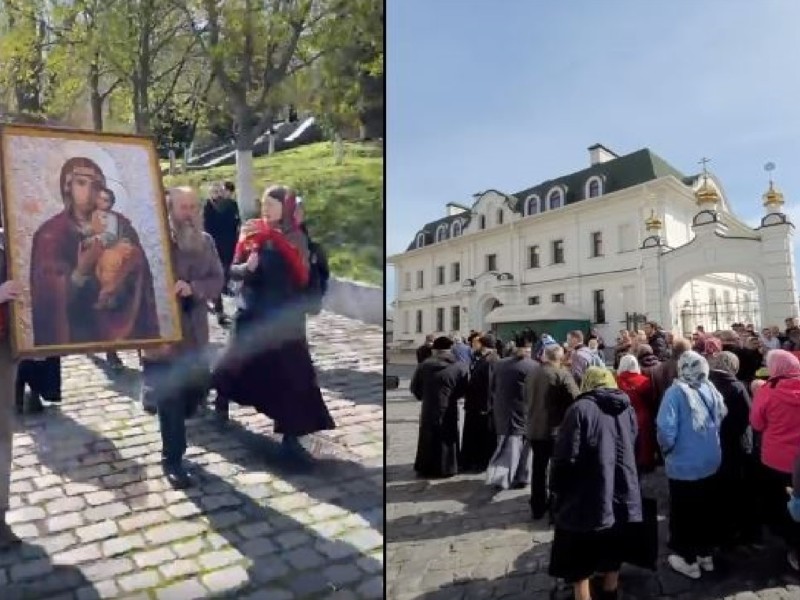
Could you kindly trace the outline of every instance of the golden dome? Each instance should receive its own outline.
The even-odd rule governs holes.
[[[651,232],[655,232],[659,231],[662,227],[663,223],[655,214],[655,210],[651,210],[651,216],[645,220],[646,231]]]
[[[719,194],[714,186],[710,182],[707,175],[704,175],[702,185],[695,191],[695,197],[698,205],[710,204],[713,205],[717,204],[720,200]]]
[[[784,204],[784,197],[782,193],[774,188],[774,184],[771,180],[770,182],[769,188],[765,194],[763,194],[764,206],[780,206]]]

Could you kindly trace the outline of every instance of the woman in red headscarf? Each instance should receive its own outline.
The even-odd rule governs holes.
[[[217,413],[227,419],[228,401],[255,408],[275,422],[275,432],[283,434],[283,448],[292,458],[309,458],[300,442],[299,437],[321,430],[333,429],[335,425],[322,398],[306,338],[305,295],[309,275],[308,243],[295,218],[296,197],[294,191],[284,186],[276,186],[266,189],[261,200],[261,218],[244,223],[231,270],[231,279],[241,281],[241,288],[238,294],[232,341],[214,373],[213,384],[218,393]]]

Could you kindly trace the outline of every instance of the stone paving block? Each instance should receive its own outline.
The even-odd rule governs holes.
[[[168,506],[167,511],[173,517],[180,519],[201,514],[201,510],[194,502],[185,502]]]
[[[181,543],[172,544],[172,548],[178,557],[184,558],[196,555],[204,548],[204,540],[200,538],[194,538]]]
[[[171,517],[166,510],[154,510],[137,513],[132,516],[124,518],[118,521],[120,528],[124,531],[130,531],[144,529],[148,527],[170,521]]]
[[[86,520],[90,522],[94,521],[111,520],[115,520],[132,512],[129,506],[122,502],[114,502],[86,509],[83,513]]]
[[[121,589],[127,592],[133,592],[145,589],[149,589],[154,587],[160,582],[160,577],[157,571],[151,569],[137,572],[117,578],[117,583]]]
[[[130,557],[136,564],[140,568],[159,566],[175,559],[176,557],[173,551],[167,547],[161,547],[156,549],[133,553]]]
[[[324,569],[323,573],[326,579],[337,587],[341,587],[363,579],[363,572],[356,566],[352,564],[331,565]]]
[[[222,550],[200,555],[199,560],[204,569],[209,570],[214,570],[240,561],[244,558],[236,549],[231,549],[227,550]]]
[[[175,579],[182,578],[188,575],[192,575],[200,573],[203,570],[196,560],[192,559],[177,559],[159,566],[159,570],[166,579]]]
[[[208,597],[208,590],[197,580],[182,581],[161,589],[156,592],[156,596],[157,600],[200,600]]]
[[[304,570],[319,567],[325,563],[324,557],[310,548],[305,547],[303,548],[298,548],[282,554],[283,558],[293,567],[298,570]]]
[[[101,549],[103,556],[107,558],[128,553],[134,550],[146,547],[146,542],[141,534],[136,533],[124,536],[111,538],[102,542]]]
[[[249,576],[246,570],[240,566],[233,566],[206,574],[202,578],[202,583],[212,592],[223,592],[236,589],[246,584],[249,580]]]
[[[67,513],[52,517],[47,520],[47,530],[51,533],[56,533],[80,527],[84,522],[84,520],[81,513],[74,512],[72,513]]]
[[[24,523],[44,519],[47,515],[46,511],[42,508],[37,506],[28,506],[9,511],[6,516],[7,524],[12,525],[19,523]]]
[[[108,520],[102,522],[79,528],[75,531],[78,537],[83,543],[106,539],[117,535],[119,530],[115,521]]]
[[[150,543],[157,545],[164,544],[196,536],[205,531],[205,526],[201,523],[197,523],[185,521],[181,522],[173,522],[157,526],[147,530],[144,535],[146,540]]]
[[[86,544],[88,545],[79,546],[52,556],[55,563],[72,565],[98,560],[103,556],[99,544]]]
[[[103,560],[91,563],[82,568],[82,572],[87,579],[91,581],[100,581],[113,578],[128,572],[134,569],[135,565],[129,558],[120,557]]]
[[[13,565],[10,570],[10,581],[17,582],[37,578],[48,574],[53,571],[53,566],[48,558],[41,558]]]

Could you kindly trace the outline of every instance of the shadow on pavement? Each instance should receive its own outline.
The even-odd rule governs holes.
[[[129,484],[141,482],[146,479],[146,467],[135,460],[122,458],[114,442],[103,434],[85,426],[59,410],[45,412],[33,418],[26,417],[20,421],[34,442],[34,448],[40,464],[53,472],[73,482],[87,483],[112,492],[122,500],[126,500],[130,494],[121,489]]]
[[[375,528],[382,528],[384,499],[383,492],[383,467],[370,468],[348,459],[342,458],[341,451],[334,445],[315,438],[311,444],[317,457],[309,466],[301,468],[287,461],[281,451],[281,445],[269,435],[251,430],[232,419],[220,427],[225,437],[237,443],[213,448],[226,460],[245,469],[262,470],[266,464],[270,471],[317,500],[335,505],[349,512],[359,514]],[[240,452],[238,447],[245,448],[245,453]]]
[[[361,371],[356,369],[340,368],[324,370],[317,368],[319,387],[339,393],[344,399],[349,400],[358,405],[363,404],[373,404],[382,406],[384,402],[384,374],[379,372]]]
[[[53,564],[44,548],[26,543],[24,543],[14,549],[0,553],[0,565],[7,568],[9,581],[0,586],[0,599],[5,600],[48,600],[52,598],[73,597],[74,593],[81,591],[78,596],[82,600],[100,600],[101,596],[94,586],[88,581],[79,568],[74,566]]]
[[[428,502],[444,501],[449,500],[460,502],[468,507],[480,507],[491,501],[497,493],[496,489],[482,484],[482,481],[474,479],[466,480],[461,479],[436,481],[421,479],[413,482],[399,483],[387,479],[387,485],[385,494],[387,504],[410,502],[417,502],[422,497]]]
[[[105,356],[89,355],[89,358],[95,367],[104,374],[108,382],[105,387],[121,396],[129,398],[133,400],[138,400],[140,388],[140,370],[137,368],[132,368],[126,364],[118,369],[112,368],[109,363],[105,360]]]
[[[237,588],[214,597],[221,598],[282,598],[286,595],[279,588],[291,590],[297,598],[329,598],[334,592],[350,588],[361,598],[383,598],[383,565],[354,545],[344,541],[327,539],[313,529],[270,507],[261,505],[223,479],[198,466],[194,470],[202,486],[211,488],[228,499],[225,507],[207,511],[204,494],[191,495],[191,499],[201,510],[213,529],[227,540],[238,552],[253,562],[247,572],[247,581],[230,581]],[[246,522],[233,527],[231,514]],[[369,546],[369,539],[360,545]],[[254,592],[252,596],[244,595],[250,591]]]

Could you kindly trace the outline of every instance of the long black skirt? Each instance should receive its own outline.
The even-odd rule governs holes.
[[[497,437],[493,430],[492,417],[478,410],[465,410],[461,447],[459,455],[459,470],[466,472],[484,472],[497,448]]]
[[[60,402],[62,398],[62,388],[61,361],[60,357],[50,357],[43,360],[37,360],[27,359],[21,360],[18,367],[17,384],[18,389],[23,390],[25,385],[29,387],[32,393],[49,402]]]
[[[297,327],[282,325],[273,327],[268,323],[256,322],[237,314],[234,332],[228,348],[212,374],[212,385],[220,397],[244,406],[250,406],[274,421],[276,433],[300,436],[324,430],[335,429],[335,424],[324,402],[308,345],[304,337],[305,323],[301,334]]]

